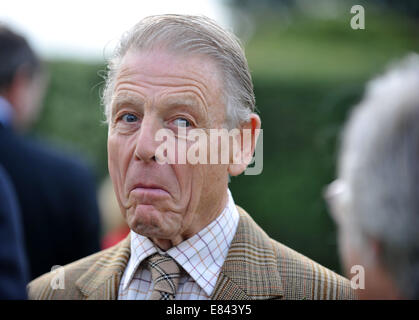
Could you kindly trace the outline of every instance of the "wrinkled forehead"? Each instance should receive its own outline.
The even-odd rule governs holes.
[[[148,88],[161,88],[178,92],[195,93],[197,97],[207,107],[214,105],[224,105],[223,87],[221,73],[215,62],[211,58],[201,54],[175,53],[162,49],[157,49],[142,51],[131,49],[125,55],[120,62],[116,75],[113,96],[114,101],[121,93],[121,89],[125,87],[127,83]]]

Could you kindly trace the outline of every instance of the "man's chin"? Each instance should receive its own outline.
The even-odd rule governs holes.
[[[148,238],[156,245],[161,249],[165,251],[178,244],[182,242],[183,240],[181,236],[176,234],[173,237],[173,233],[166,232],[157,226],[148,226],[140,224],[137,224],[132,230],[136,233]]]
[[[130,216],[128,212],[127,222],[130,228],[136,233],[151,239],[171,239],[176,236],[178,230],[180,230],[181,222],[181,216],[177,214],[168,211],[162,212],[151,205],[138,205],[135,210]]]

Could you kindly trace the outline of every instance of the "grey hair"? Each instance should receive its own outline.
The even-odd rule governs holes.
[[[338,170],[339,179],[345,182],[348,188],[347,211],[350,215],[348,224],[360,233],[353,233],[352,238],[357,235],[365,240],[370,237],[379,241],[382,246],[381,263],[391,272],[400,291],[406,298],[419,298],[419,55],[411,54],[390,68],[387,73],[369,83],[363,100],[354,110],[350,120],[344,130]]]
[[[130,30],[122,36],[121,40],[108,64],[108,71],[102,100],[105,110],[105,115],[108,122],[110,118],[110,111],[116,76],[122,59],[127,52],[132,49],[139,50],[150,50],[157,47],[162,47],[178,53],[201,54],[210,58],[216,63],[223,81],[224,99],[226,106],[226,124],[230,129],[250,120],[250,115],[255,109],[255,100],[252,81],[247,61],[242,47],[239,40],[231,33],[222,28],[209,18],[202,16],[180,15],[169,14],[145,17]]]

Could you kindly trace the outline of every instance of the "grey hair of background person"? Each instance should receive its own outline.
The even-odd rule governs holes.
[[[212,20],[203,16],[177,15],[159,15],[148,17],[142,20],[126,33],[122,37],[119,44],[116,48],[114,54],[108,62],[108,69],[105,86],[102,98],[105,109],[106,121],[110,121],[112,96],[114,90],[115,80],[122,59],[129,50],[147,51],[157,47],[162,47],[174,53],[185,54],[200,54],[210,58],[215,62],[223,79],[224,95],[226,106],[226,124],[228,128],[238,127],[241,123],[249,121],[249,116],[255,109],[255,100],[252,81],[247,61],[239,40],[231,33],[225,30]]]
[[[379,241],[383,250],[379,260],[392,274],[401,293],[407,298],[419,298],[419,54],[411,54],[390,67],[387,72],[369,83],[363,100],[354,110],[349,121],[344,130],[338,168],[338,176],[347,186],[345,212],[348,216],[345,225],[351,232],[351,238],[358,241],[358,249],[368,255],[365,239],[369,237]]]

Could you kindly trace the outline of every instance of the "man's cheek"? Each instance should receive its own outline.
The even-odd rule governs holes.
[[[122,174],[120,165],[119,161],[120,157],[119,153],[120,149],[114,138],[109,138],[108,143],[108,167],[110,176],[113,183],[116,195],[120,204],[125,207],[126,197],[124,194]]]
[[[108,165],[111,176],[115,174],[119,168],[120,171],[123,167],[121,166],[124,155],[124,148],[127,148],[126,147],[121,139],[116,139],[118,138],[113,136],[108,138]]]
[[[116,177],[119,176],[118,171],[118,157],[116,157],[112,154],[114,153],[109,152],[108,163],[109,174],[110,174],[112,180],[116,185],[116,180],[120,180]]]

